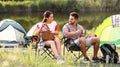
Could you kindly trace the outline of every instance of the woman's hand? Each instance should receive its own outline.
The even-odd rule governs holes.
[[[46,24],[47,23],[42,23],[43,28]]]

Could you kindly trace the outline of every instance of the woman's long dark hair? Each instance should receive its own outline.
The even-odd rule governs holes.
[[[43,22],[46,22],[48,20],[45,18],[49,18],[50,15],[54,13],[48,10],[44,12],[43,17],[44,15]]]

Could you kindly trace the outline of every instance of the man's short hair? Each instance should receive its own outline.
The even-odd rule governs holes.
[[[76,19],[78,19],[79,16],[77,12],[72,12],[71,11],[70,16],[72,16]]]

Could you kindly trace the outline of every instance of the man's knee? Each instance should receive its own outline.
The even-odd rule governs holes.
[[[84,45],[85,45],[86,41],[85,37],[81,37],[80,39],[79,37],[79,41],[81,46]]]
[[[96,37],[95,37],[93,38],[92,39],[92,44],[96,43],[100,43],[100,39]]]
[[[80,43],[81,42],[85,42],[86,41],[85,37],[80,37],[82,38],[79,38]]]
[[[96,37],[95,40],[98,44],[100,41],[100,39]]]

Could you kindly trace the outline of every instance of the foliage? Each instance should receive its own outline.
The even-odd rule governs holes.
[[[13,13],[9,14],[10,13],[6,14],[1,14],[0,16],[0,20],[9,19],[15,20],[16,21],[21,24],[26,31],[27,31],[35,24],[41,21],[42,21],[43,17],[42,13],[38,12],[40,13],[19,13],[11,14]],[[119,13],[120,12],[100,12],[102,13],[98,12],[100,13],[96,12],[91,12],[87,13],[89,12],[85,13],[87,12],[84,13],[80,12],[79,15],[80,16],[78,20],[78,23],[82,25],[85,29],[90,30],[93,28],[95,28],[100,24],[101,24],[104,19],[109,16]],[[57,23],[59,26],[59,30],[62,30],[63,25],[66,23],[68,23],[69,15],[70,14],[60,14],[62,13],[59,14],[55,12],[54,13],[54,19]]]
[[[107,10],[115,9],[119,10],[120,9],[118,4],[120,4],[119,0],[37,0],[25,1],[27,0],[21,1],[11,1],[7,0],[9,1],[0,1],[0,10],[1,10],[0,12],[28,12],[28,11],[31,12],[35,12],[49,10],[57,12],[61,13],[60,12],[64,13],[64,12],[68,13],[66,12],[77,11],[104,11],[104,9]],[[114,8],[115,7],[117,8]],[[14,8],[14,11],[13,10]]]

